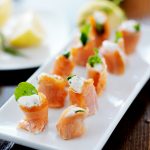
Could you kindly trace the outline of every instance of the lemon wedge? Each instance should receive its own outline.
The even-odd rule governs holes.
[[[120,23],[126,19],[126,17],[122,9],[118,6],[112,2],[111,1],[103,0],[95,0],[97,1],[92,1],[88,3],[85,5],[84,6],[81,10],[79,14],[78,20],[77,20],[79,28],[80,27],[81,27],[86,23],[88,16],[92,15],[95,11],[100,11],[104,13],[108,16],[108,20],[110,24],[112,30],[117,28],[117,27]]]
[[[12,7],[11,2],[11,0],[0,0],[0,27],[3,27],[6,22],[9,18],[11,14]]]
[[[38,17],[38,16],[33,13],[27,13],[20,17],[20,18],[15,24],[9,37],[10,44],[12,45],[12,46],[25,48],[26,47],[32,47],[39,46],[42,42],[44,37],[44,33],[42,25]]]

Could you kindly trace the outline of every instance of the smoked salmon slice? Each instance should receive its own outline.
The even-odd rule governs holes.
[[[66,52],[66,53],[62,55],[57,57],[55,62],[54,64],[54,68],[52,72],[54,74],[61,76],[65,78],[69,76],[72,72],[75,66],[75,65],[70,56],[70,52]]]
[[[134,20],[130,20],[123,22],[120,26],[118,30],[122,33],[122,36],[124,40],[124,47],[125,45],[124,52],[128,55],[134,53],[135,51],[140,38],[141,33],[140,30],[140,24]]]
[[[106,86],[107,78],[107,68],[104,58],[101,57],[97,55],[91,56],[89,59],[86,67],[87,71],[87,76],[90,80],[90,78],[93,79],[95,88],[98,95],[101,95],[103,92]]]
[[[70,106],[64,110],[59,119],[56,126],[58,134],[59,134],[62,139],[67,140],[82,136],[84,134],[85,130],[84,119],[86,118],[87,114],[87,110],[84,109],[73,105]]]
[[[123,49],[121,49],[121,47],[116,43],[115,43],[108,41],[104,41],[103,44],[102,48],[100,50],[101,54],[104,56],[107,66],[109,72],[113,74],[123,74],[125,71],[125,61]]]
[[[89,41],[85,46],[78,47],[76,48],[72,48],[71,52],[72,58],[76,65],[85,66],[86,66],[86,64],[88,60],[89,57],[93,55],[94,55],[94,50],[93,50],[96,46],[94,42],[93,41]]]
[[[97,96],[94,85],[93,86],[93,81],[92,79],[88,79],[86,80],[83,78],[79,77],[75,75],[73,76],[68,78],[68,81],[70,86],[68,91],[69,93],[69,97],[71,105],[76,105],[85,109],[88,108],[89,112],[89,115],[91,115],[95,114],[98,108],[97,100]]]
[[[89,21],[91,25],[91,29],[90,36],[91,38],[95,39],[95,40],[97,43],[97,47],[99,47],[101,45],[102,41],[107,40],[109,38],[110,34],[110,25],[109,25],[107,16],[103,13],[99,12],[95,12],[92,16],[89,17]]]
[[[134,53],[136,49],[136,47],[139,41],[140,37],[140,33],[139,32],[135,33],[131,33],[126,31],[122,31],[124,42],[125,49],[124,49],[126,54],[128,55]]]
[[[38,93],[39,96],[41,101],[41,105],[38,106],[28,107],[20,105],[21,110],[22,110],[25,115],[25,116],[24,120],[21,121],[18,126],[20,128],[28,131],[34,133],[39,133],[43,131],[46,126],[48,122],[48,102],[46,98],[42,93]]]
[[[46,97],[48,101],[49,108],[60,108],[64,106],[65,101],[67,94],[66,88],[67,84],[67,81],[63,78],[60,76],[51,74],[51,75],[45,73],[41,73],[43,74],[39,75],[38,80],[39,84],[38,89],[39,92],[43,93]]]

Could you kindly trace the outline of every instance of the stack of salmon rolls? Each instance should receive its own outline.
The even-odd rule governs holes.
[[[85,131],[85,127],[84,120],[92,115],[96,114],[98,107],[98,97],[102,95],[106,88],[108,83],[107,82],[108,74],[119,75],[119,76],[125,73],[126,69],[126,58],[129,55],[134,53],[140,37],[140,24],[133,20],[129,20],[124,22],[119,26],[117,30],[113,41],[109,40],[111,32],[110,29],[110,24],[108,23],[108,19],[106,15],[100,12],[94,12],[88,19],[88,21],[79,32],[80,32],[80,36],[78,38],[80,44],[71,48],[60,55],[54,61],[52,70],[49,71],[49,73],[43,73],[39,74],[38,79],[38,88],[27,82],[23,82],[19,84],[15,91],[15,97],[21,109],[25,113],[25,118],[19,123],[19,127],[33,133],[37,133],[42,132],[45,128],[48,122],[48,109],[57,109],[66,107],[67,96],[68,96],[70,105],[65,108],[60,116],[57,121],[56,126],[57,131],[61,138],[67,140],[78,137],[83,135]],[[86,71],[86,76],[78,76],[78,72],[74,72],[76,67],[83,67]]]

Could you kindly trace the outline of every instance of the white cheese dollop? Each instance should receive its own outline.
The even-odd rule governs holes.
[[[65,117],[69,117],[74,115],[75,113],[76,115],[76,111],[83,110],[81,111],[85,111],[85,109],[72,105],[73,106],[68,107],[68,111],[65,115]]]
[[[132,32],[136,32],[135,25],[139,24],[136,22],[138,21],[133,20],[129,20],[124,22],[123,22],[120,27],[120,28],[118,29],[127,31]]]
[[[99,72],[103,70],[103,64],[95,64],[94,67],[95,70]]]
[[[41,101],[39,95],[33,94],[35,95],[27,96],[23,96],[18,99],[18,101],[19,105],[23,106],[28,107],[38,106],[41,105]]]
[[[105,40],[102,45],[102,48],[106,50],[111,51],[120,50],[120,49],[119,45],[113,42],[106,40]]]
[[[38,81],[42,78],[46,76],[47,77],[49,77],[54,78],[59,80],[62,79],[60,76],[53,74],[41,73],[38,77]]]
[[[95,19],[97,23],[102,24],[104,24],[105,23],[107,18],[106,17],[104,14],[97,11],[94,13],[94,19]]]
[[[82,91],[82,89],[85,79],[81,77],[79,77],[75,75],[76,76],[74,76],[70,79],[69,80],[69,84],[72,89],[77,93],[81,93]]]

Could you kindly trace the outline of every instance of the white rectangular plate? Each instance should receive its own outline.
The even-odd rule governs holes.
[[[104,145],[120,120],[123,116],[126,111],[146,82],[150,76],[150,44],[149,40],[150,30],[147,26],[143,26],[141,39],[137,49],[137,52],[131,56],[127,57],[127,65],[125,74],[121,76],[108,75],[108,81],[106,89],[104,93],[98,100],[99,105],[99,109],[96,115],[87,118],[85,122],[87,129],[86,133],[82,137],[71,140],[66,141],[61,139],[58,135],[56,131],[55,125],[63,109],[49,109],[49,121],[48,126],[44,132],[40,134],[36,135],[27,132],[17,128],[17,123],[24,117],[18,106],[13,96],[10,98],[0,110],[0,138],[16,142],[16,143],[39,149],[45,149],[74,150],[90,150],[101,149]],[[53,57],[28,80],[30,82],[37,86],[37,77],[39,73],[44,72],[50,72],[54,61],[55,57]],[[86,76],[86,70],[82,67],[78,67],[75,69],[75,73],[82,76]]]

